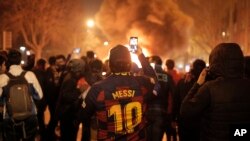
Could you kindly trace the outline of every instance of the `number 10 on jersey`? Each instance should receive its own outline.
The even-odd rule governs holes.
[[[130,133],[134,132],[134,128],[141,122],[142,118],[142,108],[141,103],[137,102],[131,102],[127,104],[122,108],[120,104],[114,105],[109,109],[108,114],[109,117],[114,116],[115,130],[116,133],[120,133],[124,134],[126,133]]]

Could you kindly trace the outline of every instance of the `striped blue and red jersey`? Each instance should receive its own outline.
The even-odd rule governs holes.
[[[142,76],[134,76],[129,73],[116,73],[118,74],[113,74],[107,78],[93,85],[87,95],[86,100],[85,98],[86,106],[84,109],[85,113],[85,119],[90,119],[93,115],[96,116],[98,128],[97,131],[97,140],[104,141],[114,140],[125,141],[141,141],[146,140],[146,136],[145,129],[146,125],[145,114],[147,106],[147,101],[152,95],[154,85],[150,79],[146,77]]]

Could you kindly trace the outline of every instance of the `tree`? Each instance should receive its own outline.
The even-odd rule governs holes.
[[[46,45],[53,44],[57,43],[63,40],[67,40],[69,38],[65,38],[66,35],[69,36],[73,33],[73,26],[72,25],[76,18],[77,17],[68,17],[73,15],[77,15],[76,13],[80,13],[79,8],[80,4],[75,1],[59,0],[38,0],[40,1],[34,0],[9,0],[7,1],[3,1],[0,3],[1,7],[8,7],[7,10],[3,11],[2,17],[4,25],[1,25],[6,29],[10,30],[16,35],[21,35],[26,45],[36,53],[37,58],[41,58],[42,51]],[[79,18],[81,14],[77,16],[78,20]]]
[[[233,0],[230,1],[226,0],[211,0],[207,1],[199,0],[190,0],[192,1],[179,0],[179,4],[184,11],[193,18],[194,22],[194,25],[192,30],[191,45],[191,50],[194,50],[193,54],[191,53],[193,56],[200,57],[204,56],[204,59],[209,55],[211,51],[218,43],[223,42],[229,41],[231,32],[230,29],[232,29],[232,25],[234,8],[232,2]]]

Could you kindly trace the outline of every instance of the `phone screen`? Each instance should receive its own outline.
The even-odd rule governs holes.
[[[132,52],[136,52],[137,51],[138,41],[138,37],[130,37],[130,43],[129,41],[130,45],[130,51]]]

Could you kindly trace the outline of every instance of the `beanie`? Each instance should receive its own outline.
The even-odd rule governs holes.
[[[110,54],[109,57],[110,63],[121,62],[131,62],[131,58],[130,53],[127,47],[126,47],[122,45],[118,45],[116,46],[110,50]]]
[[[68,69],[69,68],[71,72],[83,72],[85,69],[85,62],[83,60],[79,59],[73,59],[72,61],[71,59],[68,65]]]

